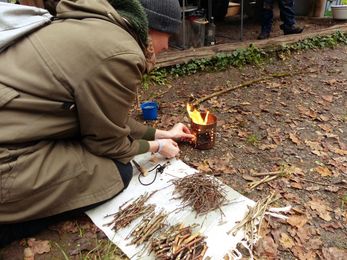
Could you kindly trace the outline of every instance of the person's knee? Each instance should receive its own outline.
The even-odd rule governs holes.
[[[115,163],[117,167],[121,177],[124,185],[124,189],[127,188],[133,176],[133,168],[130,162],[126,164],[124,164],[116,160],[114,160]]]

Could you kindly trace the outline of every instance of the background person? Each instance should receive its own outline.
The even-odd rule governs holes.
[[[283,23],[279,26],[283,31],[285,35],[290,34],[297,34],[302,32],[303,28],[296,26],[294,9],[294,0],[278,0],[280,11],[280,18]],[[270,37],[272,27],[273,19],[273,14],[274,0],[263,0],[263,4],[261,20],[261,33],[259,34],[258,39],[266,39]]]
[[[180,8],[177,0],[143,1],[151,23],[152,17],[161,17],[150,31],[152,44],[148,45],[148,23],[144,9],[137,0],[124,1],[120,0],[61,0],[57,6],[57,17],[53,22],[22,38],[0,53],[0,67],[8,69],[0,71],[0,243],[1,247],[11,241],[28,236],[45,228],[54,222],[74,216],[110,199],[127,187],[132,177],[132,167],[129,162],[135,155],[147,152],[157,152],[170,159],[180,152],[176,140],[193,137],[186,126],[180,123],[168,131],[155,129],[137,122],[128,116],[130,110],[134,102],[137,88],[141,85],[142,75],[152,66],[154,53],[166,48],[169,34],[177,29],[180,24]],[[158,32],[158,24],[162,24]]]

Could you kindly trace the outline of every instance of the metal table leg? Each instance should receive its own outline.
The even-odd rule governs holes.
[[[241,20],[240,31],[240,41],[243,41],[243,35],[244,19],[244,0],[242,0],[240,1],[241,5],[240,7],[241,11],[241,15],[240,20]]]

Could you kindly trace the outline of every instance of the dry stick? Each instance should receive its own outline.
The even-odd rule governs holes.
[[[152,195],[158,191],[155,191],[151,193],[150,194],[146,193],[142,195],[132,202],[130,203],[125,203],[120,206],[118,211],[114,214],[108,215],[104,217],[106,217],[113,216],[113,220],[109,223],[104,225],[109,226],[113,225],[112,229],[116,231],[127,226],[134,220],[139,217],[143,215],[148,214],[154,211],[155,205],[152,204],[146,205],[145,204]]]
[[[343,186],[336,184],[331,184],[319,182],[313,180],[305,179],[307,178],[297,177],[300,179],[306,182],[314,183],[319,185],[326,186],[336,186],[336,185],[341,188],[347,189],[347,186],[341,185]]]
[[[193,102],[193,106],[197,106],[201,103],[216,96],[220,95],[233,90],[244,87],[249,86],[255,83],[266,80],[274,78],[278,78],[290,76],[291,76],[295,74],[288,73],[279,73],[275,74],[270,74],[269,76],[263,77],[253,80],[247,81],[238,85],[229,87],[220,91],[216,92],[213,93],[204,97],[200,98]],[[296,73],[295,73],[296,76],[298,74]]]
[[[259,228],[261,224],[268,206],[276,200],[274,197],[276,195],[273,193],[264,199],[257,202],[255,206],[250,208],[244,218],[229,231],[228,230],[227,234],[237,235],[236,234],[239,230],[243,228],[245,233],[248,237],[248,239],[246,235],[246,238],[252,249],[255,236],[255,232],[257,233],[259,232]],[[257,225],[256,222],[254,222],[258,220],[259,222]]]
[[[225,192],[218,181],[207,175],[199,173],[194,174],[185,176],[185,177],[172,180],[175,187],[174,193],[178,193],[180,196],[173,199],[181,199],[183,202],[182,209],[186,207],[190,206],[196,211],[197,215],[205,214],[213,210],[222,208],[220,207],[225,204],[226,200]]]
[[[255,188],[261,184],[269,182],[279,177],[279,175],[274,175],[270,177],[270,175],[265,176],[263,179],[262,179],[258,181],[254,181],[249,184],[250,190],[254,189]]]
[[[269,172],[255,173],[251,173],[251,176],[255,176],[256,177],[261,176],[276,175],[282,173],[282,171],[275,171],[273,172]]]

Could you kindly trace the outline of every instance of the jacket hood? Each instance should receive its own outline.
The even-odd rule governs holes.
[[[113,23],[121,27],[130,33],[139,43],[142,48],[147,45],[148,21],[143,8],[137,0],[111,0],[112,5],[106,0],[61,0],[56,7],[57,13],[56,17],[59,19],[66,19],[70,18],[75,19],[96,18],[105,20]]]

